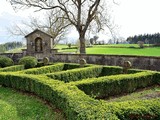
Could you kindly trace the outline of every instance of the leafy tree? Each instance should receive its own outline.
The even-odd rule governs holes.
[[[18,8],[16,9],[20,9],[28,7],[35,7],[39,9],[37,10],[50,10],[61,11],[62,13],[62,15],[60,15],[59,14],[58,19],[63,18],[63,19],[68,21],[71,24],[77,29],[79,35],[80,47],[80,53],[86,53],[85,44],[85,37],[86,31],[90,28],[94,27],[95,29],[99,31],[103,29],[104,27],[108,27],[111,31],[113,28],[111,22],[110,16],[107,9],[107,4],[110,2],[106,0],[8,0],[10,1],[12,6]]]

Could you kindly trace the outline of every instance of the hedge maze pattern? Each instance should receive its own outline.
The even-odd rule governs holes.
[[[144,120],[148,119],[159,120],[160,118],[160,100],[159,98],[148,100],[142,100],[119,102],[113,102],[109,103],[105,101],[94,99],[97,98],[102,98],[114,95],[133,92],[137,89],[160,84],[160,73],[158,72],[137,70],[129,70],[127,74],[122,74],[123,69],[120,67],[115,67],[92,65],[87,64],[84,68],[80,68],[79,64],[55,63],[55,64],[42,67],[29,69],[25,70],[23,65],[8,67],[0,69],[0,85],[10,87],[16,89],[33,93],[49,101],[64,112],[66,119],[71,120],[133,120],[137,119]]]

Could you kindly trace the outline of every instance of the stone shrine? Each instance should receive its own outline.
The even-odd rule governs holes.
[[[57,53],[57,49],[53,49],[53,41],[52,36],[40,30],[37,29],[27,35],[25,37],[27,41],[27,49],[24,49],[22,50],[24,55],[29,55],[34,56],[39,59],[43,59],[44,57],[48,57],[52,54],[55,53]]]

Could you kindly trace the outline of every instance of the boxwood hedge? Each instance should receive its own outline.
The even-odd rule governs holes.
[[[37,68],[28,69],[23,71],[23,73],[28,74],[35,74],[36,75],[41,74],[52,73],[64,70],[73,69],[81,67],[78,65],[80,64],[76,64],[62,63],[54,63],[56,64],[45,66],[44,66]],[[86,67],[88,66],[90,65],[86,65]]]
[[[96,78],[85,79],[85,80],[75,82],[71,82],[70,84],[78,86],[78,88],[82,90],[87,94],[93,97],[104,98],[102,97],[107,97],[112,95],[116,95],[124,93],[129,93],[135,91],[136,89],[145,87],[153,85],[158,83],[158,79],[160,79],[160,74],[158,78],[156,72],[142,72],[138,73],[125,75],[121,75],[107,76]]]
[[[72,120],[81,120],[88,119],[86,120],[103,119],[118,120],[117,116],[113,114],[110,110],[105,110],[99,101],[95,100],[91,98],[85,94],[75,86],[66,85],[66,84],[61,81],[54,80],[49,78],[45,76],[39,75],[38,76],[32,75],[20,74],[22,75],[17,74],[7,73],[0,73],[0,84],[4,86],[11,87],[19,90],[31,92],[47,100],[56,105],[57,105],[58,108],[62,109],[65,114],[67,119]]]
[[[120,94],[126,92],[132,92],[137,89],[143,87],[149,86],[155,84],[160,84],[160,73],[156,72],[146,71],[141,72],[132,70],[134,74],[124,75],[105,76],[101,77],[98,76],[105,75],[111,75],[112,73],[109,69],[113,69],[114,73],[112,74],[118,74],[121,72],[121,68],[115,68],[116,70],[112,67],[108,69],[102,66],[92,66],[83,68],[75,69],[72,68],[77,68],[77,65],[69,66],[65,68],[65,64],[60,63],[56,65],[64,66],[53,70],[69,69],[73,69],[73,70],[64,71],[53,74],[41,75],[31,75],[34,74],[39,74],[51,72],[49,68],[39,68],[27,70],[20,72],[0,72],[0,85],[14,88],[19,90],[33,93],[49,101],[55,105],[65,113],[66,119],[71,120],[122,120],[120,119],[127,120],[136,120],[134,119],[144,120],[148,119],[159,120],[160,118],[160,99],[145,100],[120,102],[109,103],[102,100],[97,100],[89,96],[100,97],[105,97],[111,95]],[[46,77],[51,75],[58,76],[57,79],[61,79],[62,81],[55,80],[48,77]],[[87,80],[83,80],[74,82],[70,82],[71,81],[79,80],[84,78]],[[98,77],[100,78],[93,78],[86,79],[89,77]],[[69,71],[73,71],[72,75]],[[64,83],[69,81],[70,83]],[[39,69],[43,69],[42,71]]]
[[[47,76],[53,79],[60,80],[66,82],[77,81],[83,79],[97,77],[101,74],[103,67],[101,66],[90,66],[92,67],[88,67],[76,69],[64,71],[59,72],[55,73],[46,74]]]
[[[112,75],[123,74],[123,68],[121,67],[105,66],[89,65],[88,65],[84,68],[74,69],[72,70],[62,71],[55,73],[53,73],[45,74],[49,77],[54,79],[59,80],[66,82],[77,81],[88,78],[91,78],[103,76],[108,76]],[[131,69],[130,71],[129,69],[129,73],[137,73],[142,71],[140,70],[135,70]],[[69,64],[68,63],[66,68],[72,66]],[[76,65],[78,68],[79,66],[80,65]],[[71,65],[74,66],[76,66],[75,65]]]
[[[0,68],[0,72],[12,72],[24,70],[24,65],[17,65],[8,67],[2,68]]]

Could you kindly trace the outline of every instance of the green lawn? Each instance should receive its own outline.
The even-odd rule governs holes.
[[[120,55],[132,55],[147,56],[160,56],[160,47],[142,48],[144,49],[136,48],[102,48],[94,47],[92,48],[87,48],[87,54],[105,54]]]
[[[139,45],[137,44],[109,44],[107,45],[95,45],[92,47],[118,47],[116,48],[121,47],[126,47],[124,48],[130,47],[134,47],[139,48]],[[145,47],[150,45],[148,44],[144,44]]]
[[[88,54],[103,54],[118,55],[131,55],[146,56],[160,56],[160,47],[146,47],[142,49],[139,48],[137,44],[128,44],[122,45],[124,44],[120,44],[118,45],[95,45],[92,47],[86,48],[87,55]],[[76,53],[77,49],[67,49],[63,50],[59,50],[59,52],[66,53]],[[134,46],[136,48],[130,48],[130,46]]]
[[[108,103],[109,102],[118,102],[129,101],[147,99],[160,98],[160,86],[154,86],[152,87],[151,87],[139,90],[130,94],[119,96],[111,97],[108,99],[106,99]]]
[[[0,120],[64,120],[63,115],[62,117],[61,112],[57,112],[60,111],[53,106],[54,105],[49,105],[45,102],[32,95],[27,95],[23,93],[15,91],[15,90],[8,88],[0,87]]]
[[[130,55],[147,56],[160,56],[160,47],[146,47],[142,49],[141,50],[137,44],[112,44],[110,45],[93,45],[92,47],[86,48],[86,53],[89,54],[101,54],[118,55]],[[73,48],[69,49],[68,50],[68,45],[58,45],[54,48],[58,48],[59,49],[58,52],[63,53],[77,53],[77,49],[74,48],[77,46],[73,45],[71,47]],[[12,53],[21,52],[21,49],[23,48],[17,48],[19,49],[16,49],[12,50],[6,52],[8,53]],[[148,46],[147,44],[144,46]]]

